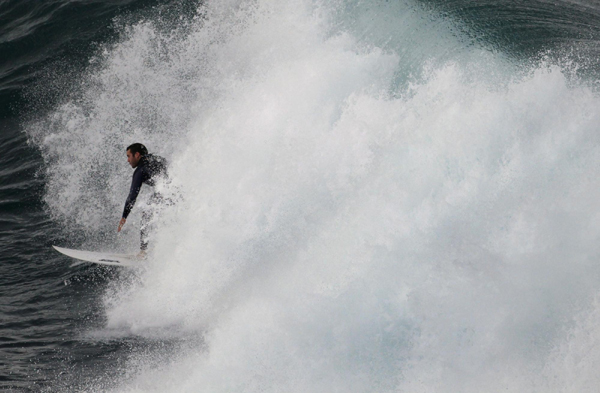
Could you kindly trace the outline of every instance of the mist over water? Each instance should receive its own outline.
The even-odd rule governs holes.
[[[586,82],[572,78],[571,69],[547,63],[520,64],[457,34],[452,24],[414,3],[277,1],[214,1],[198,7],[198,16],[171,30],[151,19],[124,28],[119,42],[98,53],[82,76],[77,89],[48,118],[28,125],[28,135],[45,156],[47,185],[45,201],[53,218],[86,235],[81,247],[133,249],[137,248],[139,209],[134,209],[123,236],[114,234],[132,176],[123,149],[138,140],[170,161],[170,175],[184,198],[160,216],[146,268],[134,279],[125,274],[105,294],[106,327],[90,336],[183,340],[175,353],[153,350],[131,357],[124,379],[113,381],[113,391],[432,392],[594,392],[599,383],[598,312],[600,201],[599,99]],[[87,389],[102,391],[106,385],[91,385]]]

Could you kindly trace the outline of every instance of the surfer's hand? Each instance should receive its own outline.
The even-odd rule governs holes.
[[[120,232],[122,228],[126,221],[126,219],[125,218],[121,218],[120,222],[119,223],[117,232]]]

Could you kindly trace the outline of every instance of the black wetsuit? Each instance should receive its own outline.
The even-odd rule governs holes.
[[[150,154],[141,157],[135,170],[133,176],[130,191],[126,201],[122,217],[127,218],[135,203],[141,188],[142,184],[146,184],[150,186],[154,186],[159,178],[167,180],[167,163],[164,158]],[[152,210],[143,211],[142,218],[141,241],[141,249],[145,250],[148,244],[147,237],[147,227],[152,218]],[[149,204],[154,205],[160,204],[163,199],[161,195],[155,192],[150,198]]]

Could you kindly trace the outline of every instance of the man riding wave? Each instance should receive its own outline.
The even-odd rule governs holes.
[[[128,162],[134,170],[129,194],[126,201],[121,220],[120,220],[117,231],[120,232],[124,224],[135,203],[143,183],[155,187],[158,181],[168,181],[167,167],[167,163],[164,158],[152,154],[148,154],[147,148],[142,143],[135,143],[126,148]],[[165,199],[160,193],[155,190],[148,202],[149,208],[144,210],[142,214],[142,218],[140,238],[140,256],[144,257],[148,247],[148,236],[149,226],[152,219],[155,208],[165,203]]]

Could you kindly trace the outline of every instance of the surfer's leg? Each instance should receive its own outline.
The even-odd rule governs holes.
[[[142,212],[141,226],[140,235],[140,250],[146,251],[148,247],[148,242],[151,220],[152,222],[153,213],[152,209],[147,209]]]
[[[160,215],[160,211],[164,208],[164,199],[159,193],[154,193],[150,198],[146,207],[142,212],[141,228],[140,235],[140,249],[143,251],[147,251],[149,241],[150,233],[155,229],[151,226],[154,225],[153,221],[155,213],[156,214]]]

